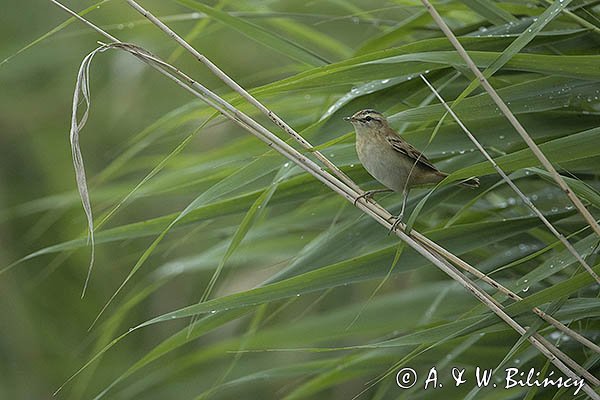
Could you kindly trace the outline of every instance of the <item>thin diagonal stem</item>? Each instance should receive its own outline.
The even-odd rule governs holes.
[[[545,155],[529,135],[525,129],[475,64],[462,45],[437,11],[428,0],[421,0],[424,5],[440,28],[477,78],[482,86],[486,91],[500,110],[521,136],[530,149],[568,197],[588,224],[592,227],[596,234],[600,236],[600,226],[592,215],[577,196],[569,187]]]
[[[213,73],[231,88],[270,119],[279,127],[304,147],[309,150],[328,168],[342,181],[354,189],[362,192],[356,184],[333,163],[318,151],[314,150],[313,146],[274,112],[269,109],[265,106],[224,72],[210,60],[194,48],[170,28],[151,13],[145,9],[134,0],[126,0],[128,4],[158,27],[181,46],[193,55],[197,60],[201,62]]]
[[[133,53],[136,57],[152,66],[184,88],[203,100],[287,158],[294,162],[301,168],[312,175],[328,187],[346,199],[387,229],[394,227],[392,215],[377,205],[359,197],[363,193],[354,189],[326,171],[268,130],[221,98],[174,67],[160,60],[144,50],[136,46],[119,42],[109,46],[118,47]],[[417,252],[463,286],[467,290],[518,333],[523,336],[527,333],[526,329],[509,316],[495,300],[466,276],[459,271],[439,254],[434,253],[401,230],[394,229],[395,234]],[[526,339],[552,362],[558,368],[567,376],[573,379],[580,378],[542,342],[533,335]],[[600,398],[586,382],[582,388],[590,397],[600,400]],[[149,322],[137,326],[138,329],[151,323]],[[69,10],[72,15],[82,18]],[[382,209],[384,213],[380,216]]]
[[[292,148],[249,117],[232,106],[190,78],[184,75],[184,80],[179,82],[193,83],[192,93],[198,88],[202,88],[207,92],[200,94],[208,96],[211,105],[243,127],[261,135],[266,135],[259,138],[312,174],[318,179],[353,203],[358,199],[357,207],[364,211],[388,229],[392,229],[393,225],[390,221],[392,216],[388,212],[388,218],[384,218],[374,213],[370,207],[375,205],[357,197],[361,196],[308,159],[304,159],[305,165],[297,161],[303,159],[303,155]],[[430,252],[411,237],[407,235],[402,231],[395,230],[396,234],[405,242],[431,262],[460,283],[476,297],[520,334],[526,334],[526,329],[520,325],[504,312],[500,304],[452,266],[437,253]],[[527,339],[546,356],[556,366],[568,376],[577,380],[578,376],[569,369],[568,365],[577,365],[576,370],[582,375],[587,376],[590,382],[594,383],[595,378],[588,373],[583,373],[584,369],[557,349],[550,343],[544,343],[537,335],[532,335]],[[595,393],[586,385],[589,390],[585,392],[593,397]],[[181,71],[174,69],[181,76]],[[565,356],[565,361],[560,359]],[[319,172],[319,176],[313,174]],[[217,104],[212,104],[214,100]],[[292,157],[288,155],[288,150]],[[281,144],[283,149],[279,148]]]
[[[451,262],[460,268],[468,272],[508,297],[510,299],[516,302],[523,300],[523,298],[472,266],[453,254],[449,252],[447,255],[450,262]],[[574,331],[550,315],[546,313],[537,307],[533,307],[532,311],[546,321],[558,329],[600,355],[600,346],[599,346],[580,334]],[[445,250],[433,242],[427,245],[432,251],[441,252]]]
[[[463,123],[452,109],[441,96],[438,92],[423,75],[420,75],[422,79],[435,95],[443,106],[478,149],[491,164],[502,178],[521,199],[546,226],[551,232],[557,238],[597,282],[600,283],[600,278],[592,269],[571,244],[550,222],[539,210],[532,202],[516,185],[507,175],[469,130]]]

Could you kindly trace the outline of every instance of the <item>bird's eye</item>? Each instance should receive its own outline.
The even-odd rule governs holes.
[[[368,122],[372,120],[373,118],[371,116],[367,116],[363,119]]]

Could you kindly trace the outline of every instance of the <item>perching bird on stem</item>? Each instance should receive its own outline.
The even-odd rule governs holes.
[[[392,229],[401,221],[404,213],[406,200],[411,187],[440,183],[448,174],[441,171],[437,168],[420,152],[400,137],[398,133],[390,127],[385,117],[380,113],[371,109],[357,111],[353,116],[344,118],[352,123],[356,132],[356,150],[360,161],[366,170],[378,181],[388,188],[366,192],[362,197],[370,197],[376,193],[394,191],[403,194],[403,199],[401,213],[397,218]],[[479,178],[473,177],[460,182],[462,186],[474,188],[479,186]]]

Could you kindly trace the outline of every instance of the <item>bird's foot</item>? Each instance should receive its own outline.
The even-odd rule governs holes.
[[[361,195],[360,195],[354,200],[354,204],[355,206],[359,199],[363,198],[368,199],[372,199],[372,198],[375,194],[380,193],[390,192],[393,190],[389,189],[377,189],[373,190],[370,190],[365,192]]]
[[[361,198],[363,198],[367,200],[371,199],[376,192],[377,194],[377,191],[375,190],[370,190],[363,193],[363,194],[358,196],[353,203],[355,207],[357,203]]]
[[[391,217],[395,220],[394,221],[388,233],[388,235],[392,233],[391,232],[395,231],[402,222],[403,218],[403,213],[402,213],[395,217]]]

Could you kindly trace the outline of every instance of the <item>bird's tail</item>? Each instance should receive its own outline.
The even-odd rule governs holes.
[[[470,188],[477,188],[480,186],[480,182],[478,178],[476,177],[471,177],[457,182],[458,185]],[[446,173],[441,171],[436,171],[436,175],[440,176],[440,180],[450,175]]]
[[[480,186],[480,182],[478,178],[476,177],[470,177],[472,178],[468,178],[457,183],[459,184],[459,185],[470,188],[477,188]]]

